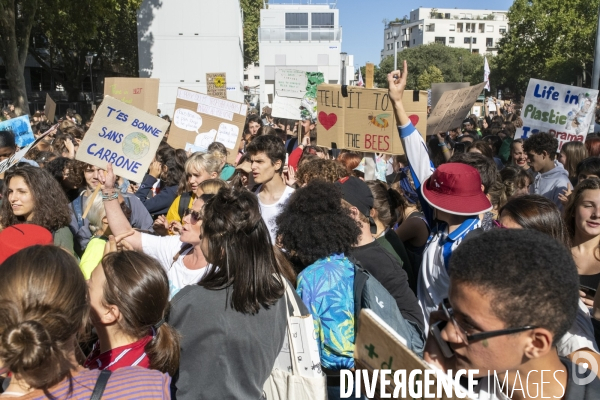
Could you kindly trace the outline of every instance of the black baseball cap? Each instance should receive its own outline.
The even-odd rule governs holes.
[[[371,191],[365,182],[353,176],[352,176],[339,179],[335,184],[341,188],[343,199],[353,206],[357,208],[361,214],[363,214],[369,221],[371,229],[371,233],[377,233],[377,227],[374,220],[370,215],[371,210],[374,204],[374,199]]]

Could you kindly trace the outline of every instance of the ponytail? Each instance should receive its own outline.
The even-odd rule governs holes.
[[[170,376],[174,376],[179,367],[180,349],[180,336],[178,332],[163,319],[152,328],[153,339],[145,346],[145,350],[150,362],[150,368],[160,371],[164,373],[169,373]]]

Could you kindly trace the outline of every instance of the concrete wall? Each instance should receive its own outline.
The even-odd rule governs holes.
[[[243,27],[241,10],[238,0],[144,0],[138,12],[138,38],[140,77],[160,78],[159,107],[163,114],[172,115],[178,86],[206,94],[206,73],[219,72],[226,72],[228,99],[242,102],[244,97],[243,90]]]

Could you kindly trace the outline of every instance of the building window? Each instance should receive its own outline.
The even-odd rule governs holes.
[[[303,28],[308,28],[308,13],[285,13],[285,21],[286,29]]]
[[[255,79],[257,80],[260,79],[260,76],[255,75],[254,78]]]
[[[386,39],[390,39],[390,35],[391,37],[390,32],[388,32],[386,38]]]
[[[486,38],[486,47],[491,48],[493,47],[493,38]]]
[[[477,43],[477,39],[478,38],[474,37],[472,39],[472,44],[476,44]]]
[[[442,45],[446,45],[446,37],[435,37],[435,43],[442,44]]]
[[[471,42],[470,40],[472,39],[469,37],[465,37],[464,40],[464,44],[470,44]]]
[[[449,44],[453,44],[455,43],[455,39],[456,38],[452,37],[447,38],[449,39]]]
[[[472,53],[475,54],[479,54],[479,49],[472,49]]]
[[[329,28],[334,28],[334,13],[311,13],[311,23],[312,27]]]
[[[415,39],[413,39],[413,44],[415,44]]]
[[[494,30],[494,26],[492,25],[487,25],[486,28],[486,32],[493,32]]]
[[[399,48],[400,46],[400,42],[398,41],[397,40],[396,44]]]
[[[449,13],[445,13],[444,16],[445,19],[449,19],[451,18],[451,14]]]
[[[429,24],[431,25],[426,25],[425,28],[426,32],[434,32],[435,30],[435,24]]]
[[[500,26],[499,29],[499,33],[501,34],[505,34],[506,32],[506,26]]]
[[[485,31],[485,24],[481,24],[481,22],[478,27],[479,34],[480,33],[484,33]]]
[[[450,24],[449,27],[449,31],[455,31],[456,29],[456,25],[454,24]]]
[[[244,80],[248,80],[248,75],[246,74],[244,74]]]
[[[463,31],[463,23],[458,23],[457,26],[457,32],[462,33]]]
[[[404,48],[406,47],[407,49],[410,45],[410,41],[402,41],[402,47]]]
[[[407,29],[405,28],[403,29],[402,30],[402,35],[406,35],[407,31]]]

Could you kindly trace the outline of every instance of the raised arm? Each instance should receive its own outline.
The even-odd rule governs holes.
[[[114,236],[119,236],[127,233],[133,230],[132,226],[123,212],[117,198],[113,200],[104,200],[104,205],[109,226],[111,231]],[[111,164],[109,162],[106,172],[99,170],[98,179],[103,186],[101,193],[105,196],[111,197],[118,193],[117,189],[114,188],[115,178]],[[141,251],[142,249],[141,233],[134,230],[134,233],[124,239],[132,246],[134,250]]]
[[[403,71],[392,71],[388,76],[389,97],[392,101],[400,135],[405,152],[408,159],[415,178],[415,185],[417,189],[434,171],[430,158],[427,147],[421,135],[413,125],[404,108],[402,101],[407,79],[407,64],[405,60],[403,63]]]

